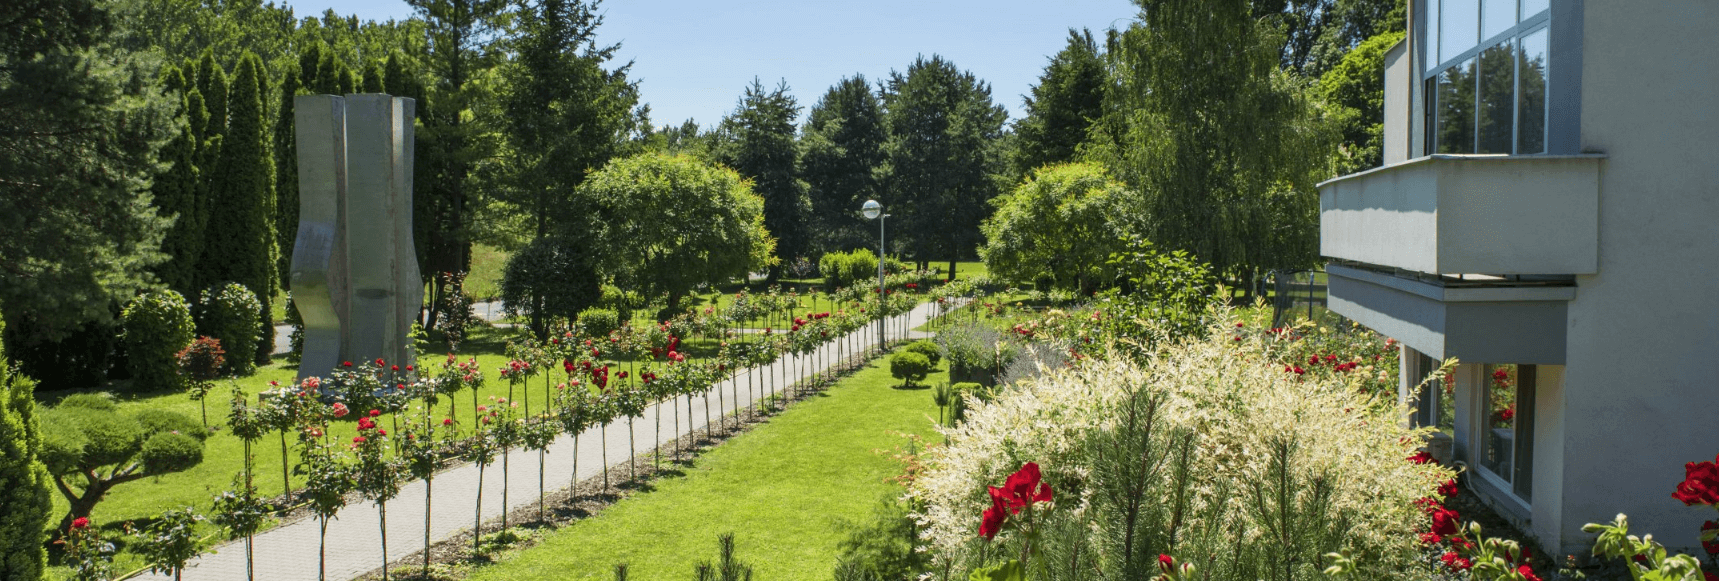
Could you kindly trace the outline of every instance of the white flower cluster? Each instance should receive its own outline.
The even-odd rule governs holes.
[[[986,485],[998,485],[1025,462],[1038,462],[1048,483],[1087,483],[1092,469],[1083,448],[1094,431],[1111,429],[1119,408],[1134,390],[1146,390],[1164,398],[1158,413],[1160,425],[1197,434],[1190,492],[1197,505],[1232,504],[1236,510],[1191,512],[1230,515],[1216,529],[1243,543],[1260,541],[1261,531],[1248,520],[1243,491],[1266,475],[1271,445],[1287,437],[1297,442],[1295,470],[1308,478],[1326,474],[1334,483],[1332,514],[1343,514],[1350,527],[1344,542],[1362,569],[1396,578],[1413,569],[1418,553],[1416,533],[1426,530],[1427,518],[1413,501],[1430,495],[1452,472],[1435,465],[1416,465],[1406,460],[1429,432],[1406,427],[1407,408],[1374,397],[1341,379],[1317,379],[1284,372],[1270,358],[1273,340],[1263,337],[1234,340],[1234,319],[1221,311],[1208,336],[1164,348],[1145,365],[1117,357],[1085,362],[1071,369],[1050,370],[1034,379],[1015,384],[990,403],[970,401],[965,423],[945,430],[947,445],[927,451],[926,467],[907,492],[923,509],[916,515],[939,562],[963,563],[976,546],[981,513],[989,506]],[[1093,490],[1057,490],[1056,510],[1086,510]],[[1199,559],[1200,555],[1175,555],[1179,559]],[[1108,534],[1096,526],[1091,535]]]

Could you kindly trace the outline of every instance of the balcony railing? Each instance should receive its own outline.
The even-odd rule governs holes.
[[[1328,257],[1431,274],[1588,274],[1597,272],[1599,201],[1601,155],[1548,156],[1434,155],[1341,177],[1320,184],[1321,224],[1321,253]]]

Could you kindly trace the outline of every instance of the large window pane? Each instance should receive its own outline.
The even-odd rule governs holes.
[[[1509,482],[1514,474],[1512,459],[1516,450],[1515,441],[1516,392],[1518,387],[1517,365],[1486,365],[1485,370],[1487,412],[1482,461],[1482,466]]]
[[[1468,154],[1474,152],[1474,123],[1476,58],[1466,62],[1449,68],[1441,73],[1438,78],[1436,102],[1436,120],[1437,126],[1436,153]]]
[[[1486,49],[1480,56],[1479,74],[1478,133],[1476,153],[1491,154],[1510,154],[1513,141],[1514,70],[1515,64],[1513,42],[1507,42]]]
[[[1521,5],[1521,19],[1525,20],[1537,14],[1546,10],[1549,6],[1549,0],[1522,0]]]
[[[1481,26],[1482,26],[1481,40],[1489,39],[1504,32],[1516,24],[1517,0],[1484,0]]]
[[[1439,62],[1444,62],[1477,45],[1479,41],[1478,29],[1479,25],[1479,0],[1442,0],[1441,5]]]
[[[1517,66],[1519,79],[1517,114],[1517,154],[1545,153],[1547,65],[1547,31],[1543,28],[1522,38]]]

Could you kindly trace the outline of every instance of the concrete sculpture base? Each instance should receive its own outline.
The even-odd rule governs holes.
[[[293,299],[303,322],[303,349],[298,377],[323,376],[343,363],[380,359],[403,368],[413,363],[410,332],[422,302],[423,290],[412,236],[414,100],[379,94],[297,96],[295,100],[295,131],[298,159],[300,218],[291,271]]]

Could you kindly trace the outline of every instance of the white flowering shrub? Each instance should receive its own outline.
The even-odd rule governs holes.
[[[1322,554],[1343,550],[1352,555],[1359,578],[1389,579],[1425,577],[1417,534],[1425,531],[1427,518],[1416,504],[1453,475],[1449,469],[1406,461],[1429,432],[1405,426],[1406,409],[1364,387],[1362,374],[1296,374],[1274,362],[1287,341],[1281,334],[1250,334],[1238,340],[1232,313],[1214,309],[1210,333],[1160,348],[1142,364],[1123,357],[1098,357],[1015,384],[992,402],[967,401],[966,422],[944,429],[948,444],[927,452],[924,468],[908,489],[939,573],[964,580],[967,571],[1002,560],[1038,556],[1028,567],[1029,579],[1151,578],[1161,553],[1194,567],[1201,579],[1322,579]],[[978,535],[982,514],[992,503],[987,491],[1028,462],[1036,462],[1056,495],[1029,550],[1009,528],[989,542]]]

